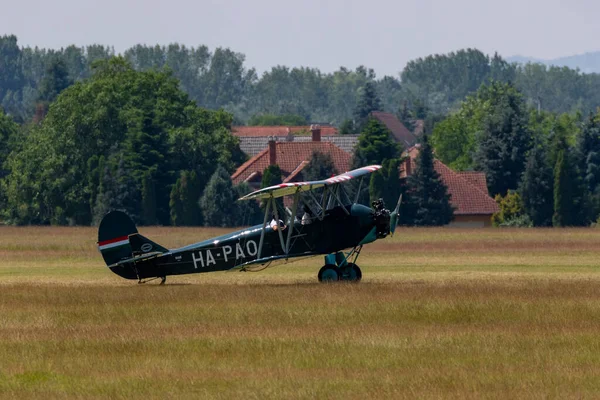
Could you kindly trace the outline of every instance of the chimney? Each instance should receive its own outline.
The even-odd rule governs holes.
[[[276,148],[277,148],[276,144],[275,137],[271,136],[268,139],[268,145],[269,161],[269,165],[276,165],[277,163]]]
[[[321,140],[321,129],[319,125],[311,125],[310,129],[311,131],[312,137],[312,141],[315,142],[320,142]]]

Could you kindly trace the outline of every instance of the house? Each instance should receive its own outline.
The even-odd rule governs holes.
[[[491,226],[491,216],[499,210],[497,203],[489,196],[485,174],[481,172],[472,171],[458,172],[454,171],[437,159],[434,159],[434,167],[440,176],[442,182],[446,185],[451,196],[450,202],[455,209],[454,214],[454,219],[449,226],[458,227],[484,227]],[[405,177],[410,176],[414,170],[416,165],[416,158],[419,152],[419,146],[417,145],[407,150],[404,155],[408,157],[401,166],[400,176]]]
[[[278,165],[282,172],[282,179],[284,183],[302,181],[302,170],[308,163],[313,152],[317,151],[330,155],[337,171],[341,173],[349,171],[351,162],[351,155],[331,142],[322,141],[321,130],[320,126],[311,126],[311,132],[310,141],[278,141],[273,137],[268,140],[265,148],[237,169],[231,178],[234,184],[245,182],[249,184],[252,189],[258,189],[261,183],[263,171],[270,165]]]
[[[369,115],[377,120],[387,127],[395,141],[401,144],[405,148],[409,148],[415,145],[417,141],[417,137],[398,119],[396,115],[389,113],[377,111],[374,111]]]
[[[309,126],[234,126],[232,129],[232,134],[240,139],[240,147],[242,151],[252,157],[258,154],[268,146],[269,139],[278,142],[312,142],[312,134]],[[348,153],[352,153],[358,141],[358,135],[339,135],[337,128],[330,126],[321,126],[321,136],[320,140],[324,142],[330,142]]]

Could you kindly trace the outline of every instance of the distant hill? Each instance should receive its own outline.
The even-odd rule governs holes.
[[[591,52],[579,55],[558,58],[550,60],[538,59],[530,57],[520,56],[520,55],[507,58],[509,62],[525,63],[530,62],[540,63],[548,65],[565,66],[574,69],[578,68],[585,73],[600,73],[600,51],[595,52]]]

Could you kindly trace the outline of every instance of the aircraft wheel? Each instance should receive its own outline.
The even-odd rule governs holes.
[[[336,266],[331,264],[327,264],[321,268],[318,274],[318,278],[319,282],[335,282],[340,280],[340,269]]]
[[[353,263],[349,263],[344,267],[342,268],[342,272],[340,280],[347,281],[355,282],[359,282],[362,278],[362,273],[361,269],[355,264]]]

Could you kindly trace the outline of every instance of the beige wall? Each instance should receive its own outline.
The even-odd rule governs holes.
[[[476,227],[487,227],[492,226],[491,221],[491,214],[486,215],[456,215],[454,219],[448,226],[453,227],[478,228]]]

